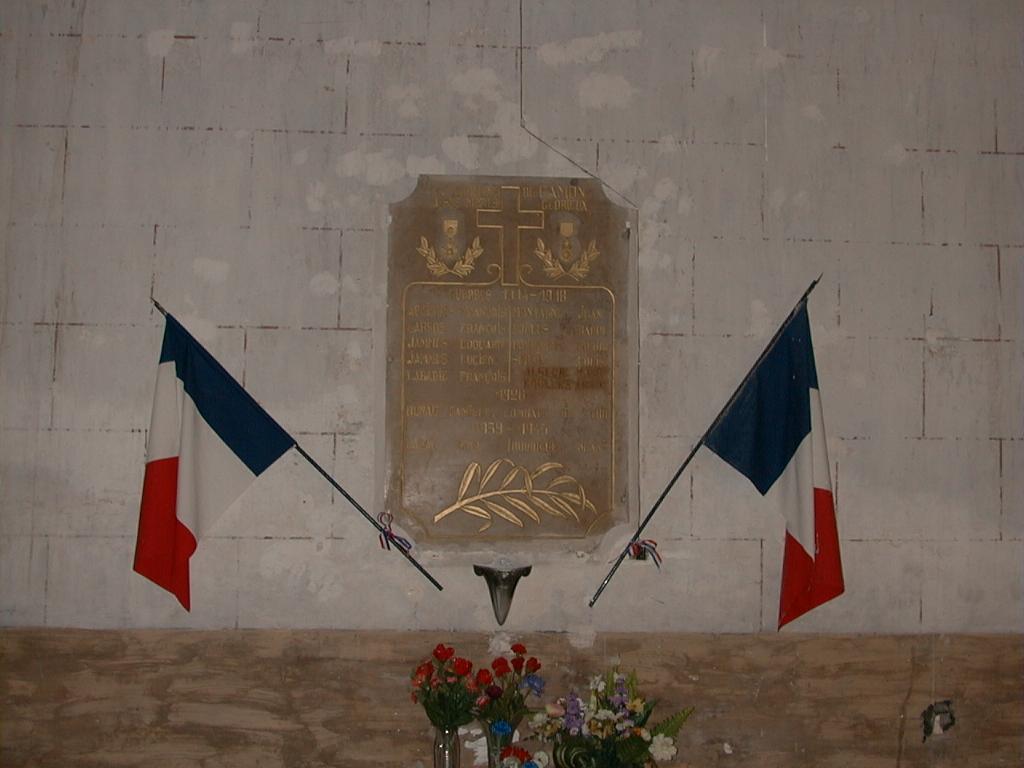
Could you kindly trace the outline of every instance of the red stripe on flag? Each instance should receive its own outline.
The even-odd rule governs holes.
[[[192,532],[176,518],[178,456],[149,462],[146,466],[141,505],[134,570],[175,595],[185,609],[190,611],[189,560],[196,549],[196,540]]]
[[[779,613],[779,628],[818,606],[844,593],[844,586],[833,496],[831,491],[814,488],[815,543],[816,551],[813,559],[787,530],[786,536]]]

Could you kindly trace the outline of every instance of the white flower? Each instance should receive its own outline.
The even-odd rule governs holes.
[[[652,737],[649,730],[645,728],[640,728],[640,735],[643,740],[649,742]]]
[[[616,716],[615,717],[615,713],[610,710],[606,709],[599,709],[594,716],[594,719],[599,720],[614,720]]]
[[[600,693],[604,691],[606,686],[605,680],[603,676],[595,676],[591,678],[589,686],[590,690]]]
[[[654,736],[649,748],[651,756],[657,761],[664,761],[669,760],[676,754],[677,750],[672,739],[662,734],[658,734]]]
[[[530,721],[531,728],[534,730],[538,730],[545,725],[548,719],[547,713],[543,712],[538,712],[533,715]]]
[[[541,768],[546,768],[550,763],[550,759],[546,752],[540,750],[533,753],[533,761]]]

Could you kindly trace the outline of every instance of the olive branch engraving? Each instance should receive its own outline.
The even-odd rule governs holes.
[[[592,240],[576,261],[566,270],[545,244],[543,240],[538,237],[534,254],[542,261],[544,273],[551,279],[558,279],[564,276],[568,276],[579,282],[589,273],[591,263],[601,254],[596,245],[596,241]]]
[[[484,471],[478,462],[471,462],[465,470],[455,502],[434,515],[435,524],[454,512],[461,512],[485,521],[478,532],[487,531],[496,517],[523,529],[525,517],[540,525],[543,515],[581,522],[581,515],[588,513],[596,515],[596,507],[587,497],[582,484],[570,475],[564,473],[564,465],[556,462],[543,463],[532,472],[507,458],[494,460]],[[508,470],[499,483],[494,483],[501,468],[508,466]],[[551,478],[542,488],[537,481],[547,474]]]
[[[462,278],[466,277],[473,271],[476,261],[484,251],[478,235],[467,248],[463,257],[454,262],[451,268],[438,258],[434,248],[425,237],[421,236],[417,252],[426,259],[427,269],[435,276],[441,276],[452,274]]]

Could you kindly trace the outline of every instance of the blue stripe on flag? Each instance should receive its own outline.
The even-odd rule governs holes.
[[[259,475],[295,444],[295,440],[277,424],[262,408],[177,320],[168,313],[159,363],[174,361],[177,377],[183,381],[185,392],[190,396],[201,416],[226,444],[255,475]]]
[[[802,441],[811,432],[810,389],[818,386],[807,312],[805,303],[793,318],[775,345],[752,373],[731,407],[703,443],[748,478],[763,496],[783,472]]]

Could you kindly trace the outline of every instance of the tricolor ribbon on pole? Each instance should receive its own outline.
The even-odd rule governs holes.
[[[628,545],[629,557],[634,560],[645,560],[649,557],[654,563],[659,571],[662,559],[657,550],[657,542],[650,539],[630,541]]]
[[[381,525],[382,529],[379,535],[379,540],[381,548],[389,551],[392,545],[407,553],[412,550],[412,542],[394,532],[392,526],[394,516],[390,513],[385,511],[378,515],[378,521]]]
[[[186,610],[190,610],[190,560],[202,535],[260,475],[293,447],[387,539],[439,590],[443,588],[409,553],[410,545],[376,520],[297,443],[178,321],[154,300],[155,306],[166,318],[150,427],[134,565],[134,570],[173,594]]]
[[[786,529],[778,628],[844,592],[844,586],[835,511],[823,425],[821,402],[806,302],[818,279],[812,282],[731,397],[671,479],[589,602],[593,607],[621,563],[639,541],[642,532],[702,444],[749,479],[761,495],[772,501],[784,518]]]

